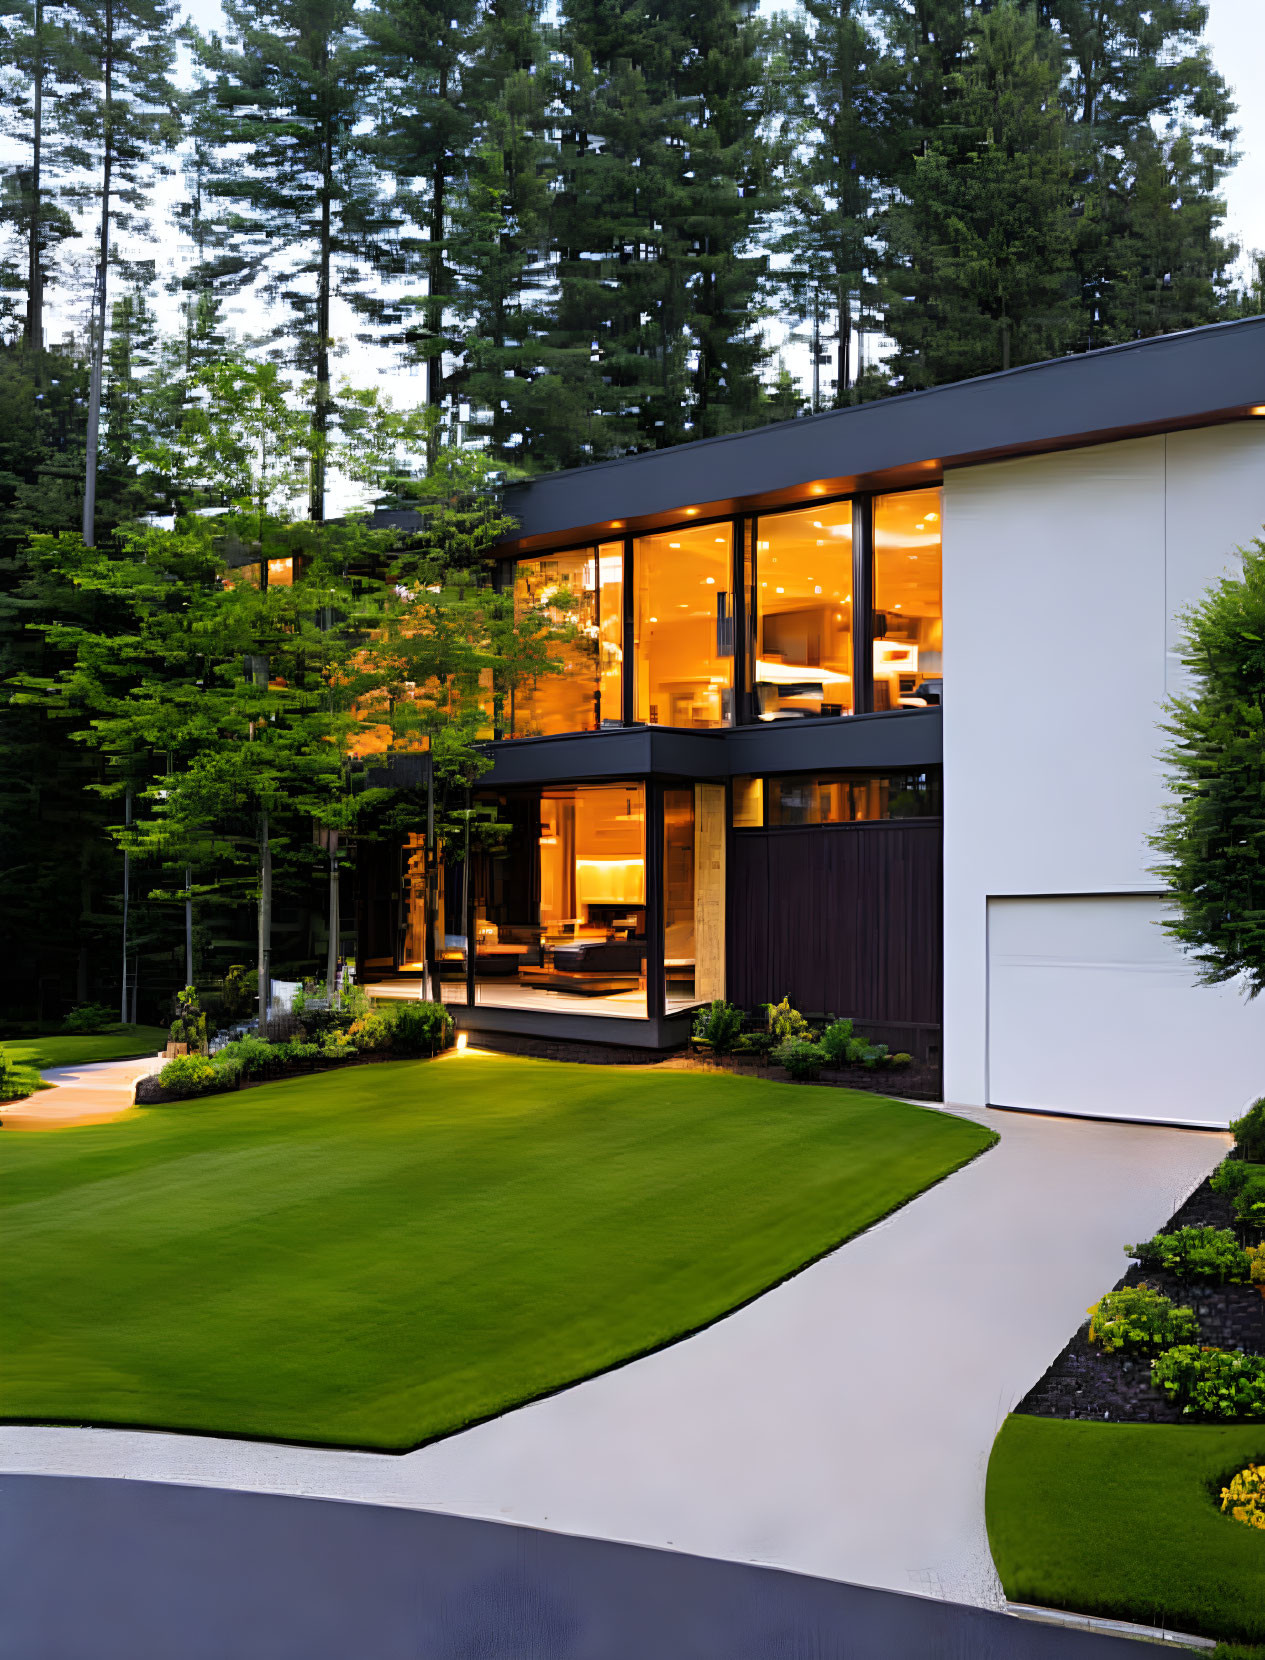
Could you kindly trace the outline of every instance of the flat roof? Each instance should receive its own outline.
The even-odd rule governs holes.
[[[676,523],[687,509],[701,518],[810,500],[815,496],[938,481],[946,469],[993,459],[1244,418],[1265,409],[1265,315],[1049,360],[953,384],[546,475],[509,488],[506,501],[521,529],[500,545],[505,553]]]

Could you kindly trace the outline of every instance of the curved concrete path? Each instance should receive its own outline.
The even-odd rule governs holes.
[[[1000,1421],[1052,1360],[1094,1299],[1124,1271],[1123,1243],[1153,1233],[1223,1155],[1229,1137],[1217,1134],[981,1111],[969,1114],[1001,1131],[1000,1145],[893,1216],[777,1289],[692,1339],[412,1454],[388,1456],[166,1434],[22,1427],[0,1428],[0,1471],[113,1476],[342,1498],[526,1523],[553,1530],[648,1544],[993,1607],[1002,1603],[984,1527],[983,1494],[988,1454]]]
[[[52,1087],[15,1102],[0,1103],[0,1127],[7,1129],[53,1129],[114,1120],[132,1110],[135,1081],[159,1069],[164,1062],[161,1053],[150,1057],[92,1063],[46,1069],[40,1075]]]

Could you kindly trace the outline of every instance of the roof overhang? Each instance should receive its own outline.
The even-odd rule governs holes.
[[[706,518],[797,504],[820,497],[938,482],[948,468],[1265,415],[1265,316],[1065,357],[955,384],[541,477],[507,491],[507,504],[521,528],[497,550],[508,554],[651,530],[689,517]]]

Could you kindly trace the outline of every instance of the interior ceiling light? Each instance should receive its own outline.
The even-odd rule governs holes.
[[[1265,417],[1265,405],[1259,405],[1254,407],[1248,412],[1255,417]]]
[[[715,585],[715,578],[710,576],[705,579],[705,585]]]
[[[691,516],[696,515],[699,510],[696,508],[687,508],[685,511],[687,516]]]
[[[669,542],[669,549],[680,549],[681,544],[678,542]]]

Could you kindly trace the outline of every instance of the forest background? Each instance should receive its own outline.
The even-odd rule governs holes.
[[[217,29],[181,20],[175,0],[4,0],[0,40],[0,435],[0,894],[6,940],[0,1009],[44,1020],[98,997],[118,1004],[125,963],[142,1012],[161,1012],[187,967],[182,888],[198,894],[198,972],[245,957],[263,860],[277,861],[282,972],[309,972],[329,954],[319,923],[331,828],[343,837],[409,805],[352,785],[350,766],[366,688],[403,675],[423,593],[453,657],[408,667],[451,688],[411,722],[452,740],[453,803],[472,774],[478,700],[455,722],[452,692],[532,669],[532,625],[481,597],[472,527],[495,528],[497,483],[508,474],[574,466],[1265,310],[1265,261],[1226,235],[1223,183],[1237,156],[1234,101],[1206,46],[1207,6],[1195,0],[812,0],[767,13],[736,0],[227,0]],[[423,506],[427,533],[394,546],[342,518],[351,503]],[[295,558],[323,588],[321,607],[267,589],[268,557]],[[119,950],[123,856],[132,860],[130,957]],[[225,581],[232,551],[255,548],[259,584]],[[395,657],[369,663],[365,641],[391,642]]]

